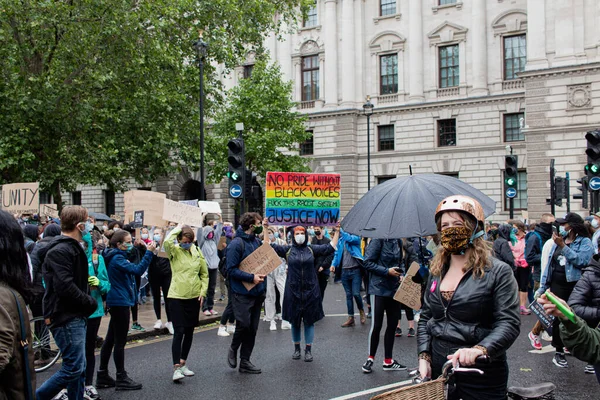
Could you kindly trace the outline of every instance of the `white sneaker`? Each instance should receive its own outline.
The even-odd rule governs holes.
[[[222,325],[219,327],[217,335],[222,337],[226,337],[230,336],[230,335],[227,330],[227,327],[226,327]]]
[[[185,376],[181,370],[181,368],[178,368],[174,371],[172,379],[175,382],[179,381],[185,378]]]
[[[541,335],[541,338],[545,341],[551,342],[552,341],[552,337],[545,331],[543,331]]]
[[[219,313],[215,310],[210,310],[211,314],[214,315],[218,315]]]
[[[282,320],[282,322],[281,329],[284,330],[289,330],[291,329],[291,325],[288,321]]]
[[[89,399],[98,399],[99,397],[99,395],[96,389],[93,385],[88,385],[90,386],[85,386],[84,391],[84,399],[86,395]]]
[[[235,324],[228,324],[227,327],[227,332],[231,334],[235,333]]]
[[[281,313],[279,313],[275,315],[275,319],[276,321],[278,320],[282,320],[282,316]]]
[[[153,327],[155,330],[159,330],[163,328],[164,327],[162,322],[161,320],[157,320]]]
[[[189,377],[194,376],[195,374],[194,372],[187,368],[187,366],[183,365],[185,366],[180,367],[180,371],[182,372],[184,376]]]
[[[169,333],[169,334],[173,335],[174,334],[174,330],[172,322],[170,322],[170,321],[166,323],[165,326],[167,329]]]
[[[67,389],[63,389],[51,400],[68,400]]]
[[[270,331],[276,331],[277,329],[276,320],[275,322],[274,320],[270,322]]]

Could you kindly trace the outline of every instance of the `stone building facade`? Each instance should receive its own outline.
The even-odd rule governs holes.
[[[577,192],[575,180],[582,176],[585,162],[585,132],[600,125],[600,2],[592,0],[318,0],[300,28],[290,28],[280,41],[272,34],[265,43],[273,60],[279,63],[285,78],[294,81],[294,96],[300,110],[309,116],[307,127],[313,134],[312,139],[300,147],[301,153],[311,157],[314,172],[342,173],[342,208],[345,213],[367,190],[367,118],[362,111],[367,95],[374,106],[369,126],[371,147],[371,187],[387,179],[407,175],[411,166],[414,173],[438,173],[456,176],[480,189],[497,201],[497,214],[492,220],[506,219],[508,213],[504,197],[503,177],[504,159],[508,145],[519,158],[519,190],[515,205],[517,217],[525,209],[533,220],[548,210],[550,159],[555,158],[558,176],[570,171],[572,193]],[[175,199],[186,198],[185,182],[199,178],[185,171],[181,177],[169,177],[151,186]],[[249,72],[256,56],[249,52],[246,63],[222,80],[225,87],[233,87]],[[223,202],[225,211],[231,205],[226,194],[226,183],[209,188],[208,198]],[[572,202],[572,210],[583,212],[580,202]],[[557,215],[567,210],[557,207]]]

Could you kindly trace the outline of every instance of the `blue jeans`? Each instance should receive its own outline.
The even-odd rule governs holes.
[[[355,268],[345,269],[342,270],[342,282],[346,295],[348,313],[349,317],[354,315],[353,297],[356,302],[357,306],[360,311],[364,309],[362,298],[360,294],[360,289],[362,280],[361,271],[362,270],[358,267]]]
[[[69,400],[79,400],[83,399],[83,395],[86,372],[86,355],[85,351],[86,337],[86,330],[87,320],[83,318],[75,318],[64,325],[50,329],[56,343],[62,354],[62,368],[39,387],[36,392],[36,398],[39,400],[50,400],[64,388],[67,388],[67,391]]]
[[[308,325],[304,322],[304,329],[305,345],[312,345],[314,338],[314,324]],[[292,324],[292,339],[294,344],[299,344],[301,341],[301,329],[300,325],[296,325]]]

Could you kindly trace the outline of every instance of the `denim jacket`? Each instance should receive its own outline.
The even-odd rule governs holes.
[[[361,249],[361,238],[358,236],[350,234],[340,229],[340,234],[337,249],[333,259],[332,266],[339,268],[343,254],[344,246],[346,246],[351,256],[360,260],[364,260]]]
[[[581,277],[583,268],[587,267],[594,253],[592,243],[589,238],[579,236],[569,245],[565,245],[562,250],[562,254],[566,260],[565,270],[566,274],[566,278],[568,282],[577,282]],[[558,245],[553,244],[548,257],[547,268],[543,271],[540,282],[540,287],[537,292],[540,295],[551,286],[550,285],[552,274],[552,257]]]

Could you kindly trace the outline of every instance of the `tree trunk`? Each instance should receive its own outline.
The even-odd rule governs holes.
[[[54,202],[57,206],[58,212],[60,213],[63,207],[62,195],[61,192],[60,188],[60,184],[59,182],[55,182],[51,184],[50,188],[50,192],[54,201]]]

